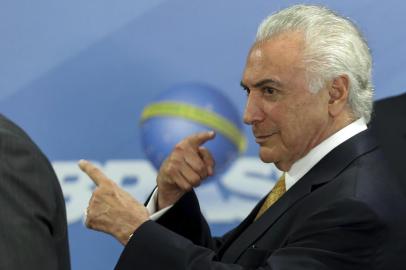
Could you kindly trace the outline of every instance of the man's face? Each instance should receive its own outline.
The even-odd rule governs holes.
[[[331,125],[328,109],[329,97],[327,89],[321,89],[317,94],[309,91],[302,59],[303,41],[301,33],[290,32],[281,34],[269,40],[255,44],[249,53],[241,84],[248,93],[244,119],[245,123],[252,125],[253,133],[260,147],[259,156],[265,162],[275,163],[278,168],[285,171],[289,170],[292,164],[305,155],[315,146],[325,139],[329,133],[329,125]]]

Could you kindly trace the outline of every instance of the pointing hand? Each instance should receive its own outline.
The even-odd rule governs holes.
[[[176,145],[173,151],[163,163],[160,169],[157,177],[158,193],[158,199],[157,208],[161,209],[174,203],[184,194],[189,191],[194,187],[199,186],[203,180],[212,175],[214,170],[214,160],[208,150],[201,145],[215,137],[215,133],[212,131],[205,131],[189,136]]]
[[[96,188],[93,193],[88,205],[85,224],[88,228],[110,234],[124,245],[128,242],[129,236],[143,223],[149,219],[149,214],[146,208],[132,197],[132,196],[103,174],[104,173],[89,161],[81,160],[79,164],[80,169],[88,175],[92,181],[96,184]]]

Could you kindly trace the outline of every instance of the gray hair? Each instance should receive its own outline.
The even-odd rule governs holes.
[[[257,33],[256,42],[266,40],[285,32],[299,32],[303,33],[305,45],[303,60],[306,67],[307,79],[310,91],[315,92],[319,91],[325,84],[329,80],[333,79],[341,75],[346,75],[349,79],[349,96],[348,103],[354,117],[357,118],[363,117],[368,124],[371,116],[373,99],[372,70],[372,59],[367,43],[358,29],[349,19],[340,16],[325,7],[318,6],[296,5],[280,11],[266,18],[260,25]]]

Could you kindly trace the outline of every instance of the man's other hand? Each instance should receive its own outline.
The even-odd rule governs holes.
[[[131,195],[122,189],[115,183],[103,174],[104,173],[89,161],[81,160],[79,164],[80,169],[88,175],[92,181],[96,184],[96,188],[93,193],[88,206],[86,214],[86,219],[85,223],[88,228],[95,230],[104,232],[112,235],[120,242],[124,245],[128,242],[129,236],[142,224],[149,219],[149,214],[146,208],[132,197]]]

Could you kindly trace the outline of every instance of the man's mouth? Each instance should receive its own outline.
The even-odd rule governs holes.
[[[276,134],[277,133],[270,133],[272,134],[259,135],[255,135],[255,140],[257,144],[262,144],[268,141],[270,137]]]

